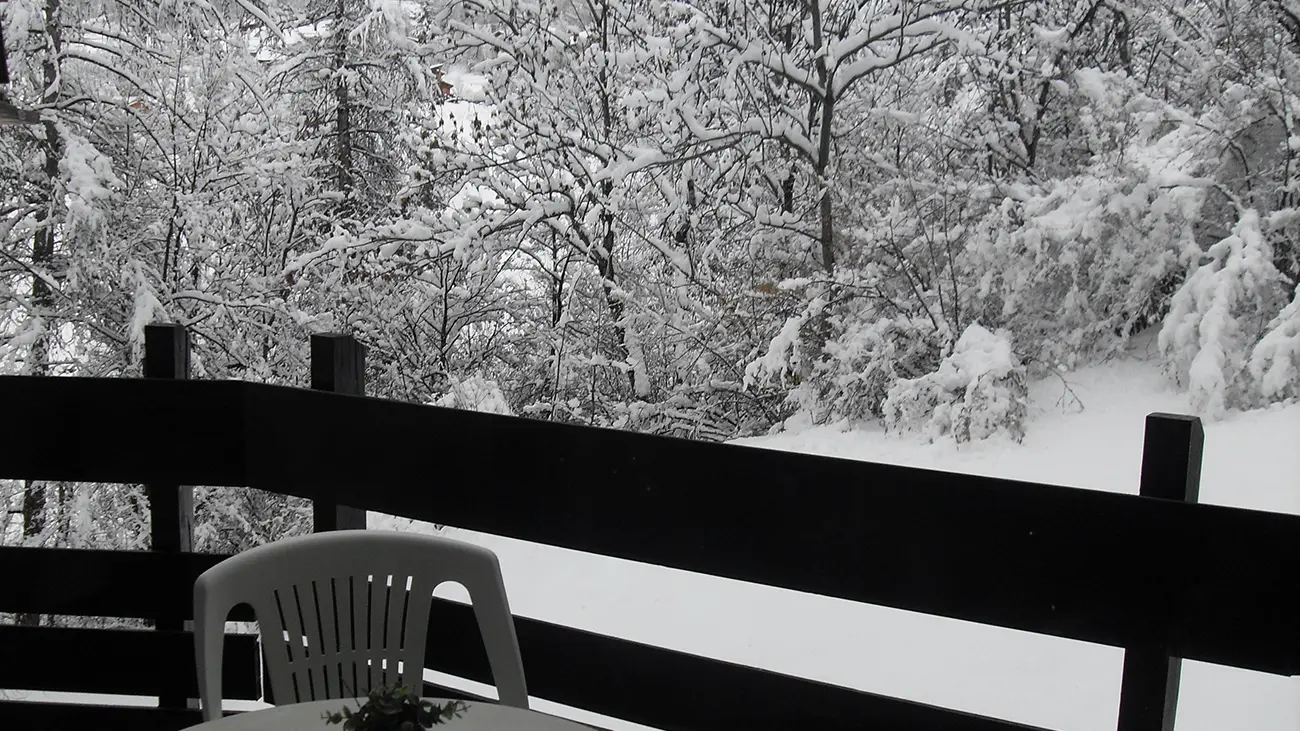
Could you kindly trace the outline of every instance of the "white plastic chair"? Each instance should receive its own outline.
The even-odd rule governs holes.
[[[429,614],[434,589],[446,580],[460,583],[468,590],[502,704],[528,709],[528,699],[522,662],[497,557],[487,548],[439,537],[390,531],[347,530],[320,533],[273,542],[233,556],[201,574],[194,587],[195,646],[202,709],[205,722],[221,716],[221,674],[224,628],[229,611],[239,603],[251,604],[257,619],[272,692],[278,704],[365,696],[374,685],[399,683],[421,689]]]

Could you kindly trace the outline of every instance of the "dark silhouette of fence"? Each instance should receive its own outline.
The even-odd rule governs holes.
[[[176,729],[198,721],[191,635],[186,631],[193,580],[223,557],[192,553],[192,485],[247,486],[315,500],[316,530],[363,526],[365,509],[609,556],[857,601],[1126,648],[1119,731],[1168,731],[1175,715],[1180,657],[1286,675],[1300,674],[1299,516],[1196,504],[1203,436],[1196,418],[1155,413],[1147,418],[1140,497],[638,434],[364,398],[364,350],[348,336],[317,336],[312,343],[311,390],[238,382],[188,380],[188,346],[183,329],[161,325],[149,328],[144,379],[0,378],[0,403],[21,416],[5,434],[0,479],[145,484],[152,507],[152,552],[0,547],[0,613],[152,618],[152,631],[0,626],[0,688],[158,695],[160,708],[132,708],[0,701],[0,726]],[[816,729],[1011,729],[1025,726],[756,669],[525,618],[516,618],[530,689],[535,696],[646,725],[676,731],[760,729],[793,723]],[[432,620],[428,667],[463,678],[492,682],[469,608],[438,600]],[[252,637],[229,636],[224,670],[227,698],[258,698],[257,651]],[[432,694],[466,697],[445,688],[429,688]],[[232,620],[253,619],[239,607]]]

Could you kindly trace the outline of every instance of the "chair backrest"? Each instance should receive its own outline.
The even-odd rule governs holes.
[[[240,602],[252,605],[258,624],[272,692],[278,704],[363,696],[375,685],[399,683],[421,689],[426,637],[433,591],[442,582],[455,581],[468,590],[502,704],[528,708],[528,695],[514,627],[497,558],[489,549],[441,537],[388,531],[350,530],[327,532],[277,541],[240,553],[202,573],[194,587],[196,660],[204,720],[221,717],[221,668],[225,621],[231,609]]]

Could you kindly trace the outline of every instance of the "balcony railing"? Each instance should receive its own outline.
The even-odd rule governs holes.
[[[194,578],[223,557],[189,552],[189,485],[244,486],[316,500],[316,529],[351,526],[367,510],[613,557],[872,604],[1126,648],[1118,727],[1122,731],[1171,729],[1180,657],[1285,675],[1300,675],[1300,517],[1195,503],[1201,448],[1199,421],[1159,414],[1148,417],[1140,490],[1135,496],[675,439],[359,397],[362,352],[349,337],[314,339],[312,390],[239,382],[185,380],[187,352],[183,330],[151,327],[145,379],[0,377],[0,401],[12,416],[3,439],[0,479],[147,484],[153,509],[153,552],[0,547],[0,612],[153,619],[158,630],[0,627],[0,688],[160,696],[158,709],[0,701],[0,727],[177,729],[196,722],[192,640],[185,630]],[[980,730],[1028,728],[1022,725],[849,689],[517,616],[519,640],[533,696],[670,731],[760,729],[793,723],[815,729]],[[489,684],[492,677],[468,606],[436,601],[427,662],[433,670]],[[227,698],[259,698],[256,644],[249,636],[229,636],[224,671]],[[253,619],[242,606],[230,619]]]

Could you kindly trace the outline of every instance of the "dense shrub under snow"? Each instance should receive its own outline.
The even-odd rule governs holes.
[[[1195,188],[1163,188],[1143,170],[1098,170],[1036,189],[1026,189],[1021,199],[1008,198],[989,212],[968,250],[970,289],[966,306],[980,321],[1012,330],[1029,365],[1040,371],[1062,365],[1070,368],[1120,349],[1131,334],[1159,320],[1168,299],[1167,282],[1179,273],[1179,254],[1194,247],[1191,224],[1200,198]]]
[[[920,376],[932,370],[938,362],[943,349],[945,333],[936,332],[932,324],[923,318],[894,317],[846,327],[837,321],[838,334],[825,344],[826,357],[813,364],[810,374],[791,392],[790,401],[813,415],[817,422],[844,420],[859,421],[880,418],[883,414],[882,406],[890,388],[898,379]]]
[[[1218,418],[1231,409],[1245,409],[1296,391],[1294,302],[1284,313],[1281,277],[1273,263],[1273,252],[1256,211],[1246,209],[1228,236],[1211,247],[1206,255],[1208,260],[1198,265],[1174,297],[1158,341],[1173,377],[1190,391],[1194,407],[1207,418]]]
[[[900,379],[890,388],[883,404],[885,425],[891,430],[916,431],[931,441],[949,434],[959,443],[988,438],[997,433],[1007,434],[1018,442],[1023,440],[1028,399],[1026,373],[1011,349],[1011,342],[1005,333],[994,333],[977,324],[972,324],[965,331],[935,371],[914,379]]]
[[[448,392],[433,402],[436,406],[503,415],[514,415],[508,401],[498,384],[494,381],[478,376],[471,376],[463,379],[454,379]]]
[[[1269,401],[1300,398],[1300,285],[1296,286],[1290,302],[1270,323],[1265,334],[1253,350],[1248,367],[1262,398]]]

